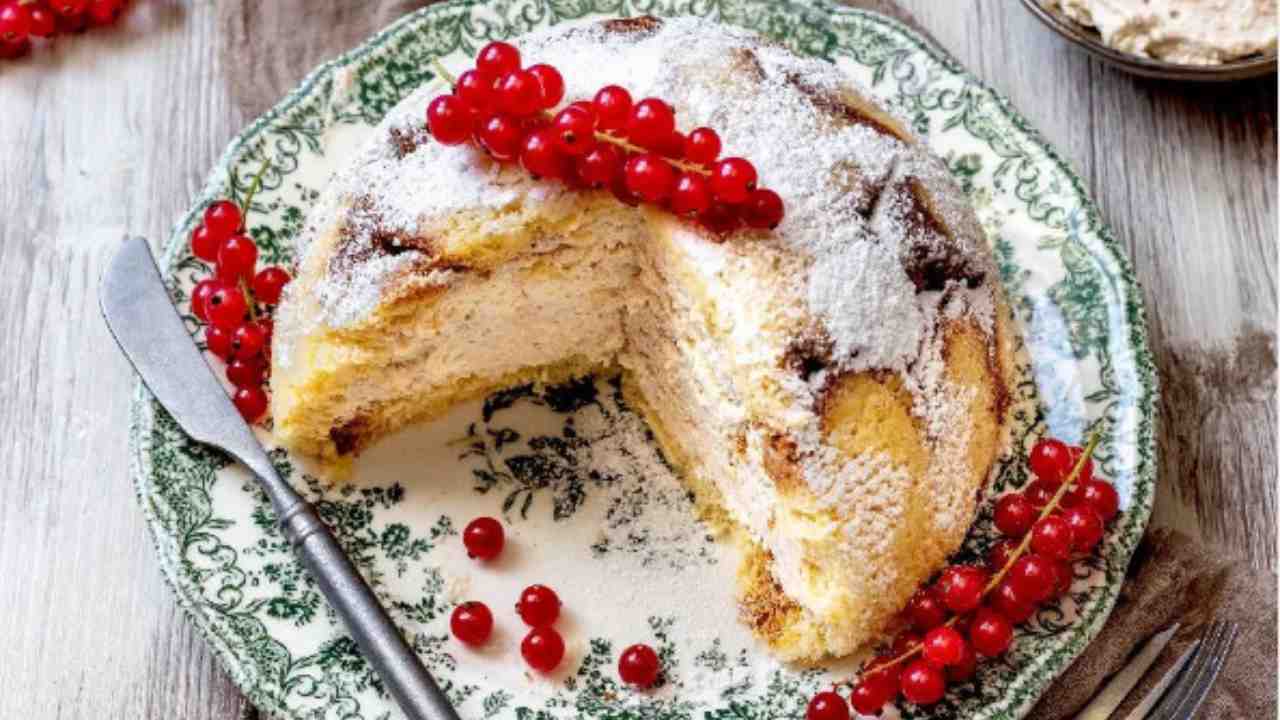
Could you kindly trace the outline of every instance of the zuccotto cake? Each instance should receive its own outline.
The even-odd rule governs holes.
[[[278,311],[273,351],[272,408],[276,437],[294,450],[338,462],[405,424],[435,417],[458,402],[518,383],[617,370],[667,453],[711,516],[731,526],[743,542],[740,616],[782,659],[811,660],[848,654],[883,632],[913,591],[958,548],[974,516],[977,499],[1003,443],[1011,370],[1011,328],[993,261],[974,213],[945,168],[908,129],[829,63],[802,58],[745,32],[706,21],[641,18],[544,31],[515,41],[527,63],[548,62],[564,71],[567,104],[612,83],[672,103],[680,128],[716,127],[728,153],[749,158],[786,203],[786,217],[773,231],[738,231],[724,240],[665,211],[621,204],[607,191],[574,190],[493,161],[473,145],[442,146],[424,130],[423,110],[440,85],[421,89],[392,111],[357,158],[333,178],[308,220],[297,275]]]

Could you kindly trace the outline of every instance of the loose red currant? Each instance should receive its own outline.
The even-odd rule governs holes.
[[[243,220],[240,209],[233,202],[226,200],[221,200],[213,203],[204,211],[203,223],[214,237],[220,241],[226,239],[240,230]]]
[[[965,613],[979,606],[988,578],[987,572],[977,567],[965,565],[950,566],[943,572],[938,584],[944,602],[954,613]]]
[[[565,157],[557,149],[554,132],[551,128],[543,127],[531,132],[523,138],[520,154],[520,161],[525,170],[536,178],[554,179],[564,176]]]
[[[774,191],[767,189],[756,189],[750,192],[742,207],[742,216],[745,223],[750,227],[758,229],[775,229],[784,217],[784,206],[781,197]]]
[[[545,64],[537,64],[527,68],[527,72],[534,76],[538,83],[540,91],[540,109],[549,109],[557,105],[564,96],[565,87],[563,78],[559,71],[552,66]]]
[[[947,680],[952,683],[968,682],[976,673],[977,661],[977,657],[971,645],[967,641],[964,645],[964,653],[960,661],[947,667],[945,670]]]
[[[616,85],[609,85],[598,91],[593,100],[599,127],[604,130],[619,130],[626,126],[632,110],[632,99],[630,94],[626,89]]]
[[[469,557],[482,560],[490,560],[496,557],[503,549],[505,538],[503,527],[497,519],[490,517],[479,517],[469,522],[464,529],[462,538]]]
[[[1072,547],[1076,552],[1085,553],[1091,552],[1096,545],[1102,540],[1104,533],[1104,524],[1099,514],[1086,504],[1066,509],[1062,519],[1065,525],[1070,529],[1072,541]]]
[[[524,622],[531,627],[551,626],[559,617],[561,602],[557,594],[549,587],[539,584],[535,584],[524,589],[516,605],[516,611]]]
[[[887,673],[875,673],[863,676],[851,691],[850,702],[856,712],[862,715],[876,715],[888,703],[894,699],[898,692],[898,683]]]
[[[499,110],[517,117],[524,117],[533,114],[541,109],[542,95],[541,85],[536,77],[526,70],[514,70],[502,75],[495,86],[496,104]]]
[[[31,33],[31,19],[29,10],[25,4],[21,4],[15,0],[11,0],[0,6],[0,40],[13,44],[23,43]]]
[[[510,161],[518,156],[523,138],[523,130],[518,121],[508,115],[498,114],[485,119],[481,124],[477,134],[478,140],[482,146],[491,156],[500,161]]]
[[[229,334],[234,328],[242,323],[248,311],[248,307],[243,294],[238,287],[225,283],[221,286],[209,293],[204,302],[205,312],[211,325],[215,326],[227,331],[229,340]]]
[[[906,615],[912,627],[919,632],[925,632],[943,624],[947,617],[947,610],[944,603],[936,589],[931,587],[918,589],[906,606]]]
[[[91,0],[87,13],[89,18],[94,25],[101,26],[109,25],[115,22],[118,18],[123,9],[123,0]]]
[[[472,136],[474,119],[471,107],[457,95],[441,95],[433,99],[429,104],[427,110],[427,119],[428,129],[437,142],[446,145],[459,145]]]
[[[849,707],[844,698],[834,691],[825,691],[815,694],[809,701],[806,712],[806,720],[849,720]]]
[[[506,73],[520,68],[521,60],[519,51],[509,43],[498,41],[487,43],[479,52],[476,59],[476,67],[483,74],[496,78]]]
[[[650,148],[657,147],[670,138],[675,129],[674,113],[668,103],[656,98],[646,98],[632,106],[625,129],[626,134],[631,141],[643,147]]]
[[[222,238],[215,236],[206,225],[202,224],[193,229],[190,239],[190,244],[193,255],[207,262],[216,262],[218,250],[221,244]]]
[[[264,365],[260,357],[246,359],[233,359],[227,364],[226,375],[229,381],[237,387],[250,387],[263,385],[264,379]]]
[[[657,680],[660,670],[660,661],[656,652],[649,645],[635,644],[626,648],[620,656],[618,666],[619,674],[623,682],[642,688],[651,687]]]
[[[550,627],[539,627],[532,630],[526,635],[521,644],[521,653],[527,664],[535,669],[545,673],[554,670],[564,657],[565,646],[562,638],[556,630]]]
[[[923,659],[912,661],[903,671],[901,679],[901,691],[905,699],[917,705],[931,705],[941,700],[945,693],[946,683],[943,673]]]
[[[1019,543],[1015,540],[1007,539],[997,543],[988,551],[987,560],[987,566],[990,573],[996,573],[1003,569],[1009,562]]]
[[[572,105],[558,112],[551,124],[557,146],[561,152],[571,156],[577,156],[585,153],[596,144],[594,135],[595,119],[594,114],[578,105]]]
[[[450,619],[450,629],[455,638],[468,645],[477,646],[484,644],[491,636],[494,624],[492,613],[484,603],[476,601],[469,601],[460,604],[453,610]]]
[[[757,171],[749,161],[739,157],[732,157],[717,161],[712,167],[710,183],[712,192],[716,199],[724,203],[736,204],[744,202],[757,184]]]
[[[675,180],[675,175],[670,165],[659,156],[653,153],[645,153],[628,158],[624,170],[627,189],[647,202],[658,203],[670,196]]]
[[[976,653],[985,657],[995,657],[1005,652],[1011,643],[1013,634],[1013,628],[1009,621],[996,612],[988,608],[981,608],[975,615],[969,629],[970,640]]]
[[[1000,532],[1012,538],[1020,538],[1028,532],[1034,523],[1038,513],[1030,501],[1020,493],[1011,493],[1003,496],[997,501],[994,512],[994,521],[997,528]]]
[[[1077,484],[1068,496],[1073,501],[1072,505],[1089,507],[1097,513],[1104,523],[1108,522],[1115,517],[1119,509],[1119,497],[1115,489],[1109,482],[1094,479]]]
[[[618,172],[621,162],[621,154],[613,145],[606,143],[597,143],[579,157],[576,163],[578,174],[581,180],[592,187],[601,188],[608,184]]]
[[[708,209],[699,216],[699,222],[717,236],[717,241],[722,240],[727,235],[740,227],[741,220],[736,207],[723,202],[713,201]]]
[[[1023,491],[1023,495],[1035,511],[1037,516],[1043,508],[1049,504],[1056,492],[1057,486],[1051,484],[1041,479],[1037,479],[1027,486]]]
[[[269,305],[273,305],[279,302],[284,287],[291,279],[288,272],[277,266],[271,266],[260,271],[253,277],[252,288],[257,301]]]
[[[251,423],[261,418],[268,408],[268,398],[261,386],[238,387],[233,396],[233,403],[245,421]]]
[[[1085,481],[1092,480],[1094,469],[1092,458],[1086,458],[1080,472],[1076,477],[1074,482],[1079,483]],[[1084,448],[1077,446],[1069,446],[1068,450],[1070,462],[1070,467],[1072,470],[1084,454]]]
[[[709,208],[711,200],[709,188],[703,177],[695,173],[689,172],[683,172],[677,178],[671,196],[671,210],[678,215],[695,217]]]
[[[1015,562],[1006,578],[1012,585],[1018,596],[1031,603],[1041,603],[1052,595],[1056,581],[1056,573],[1054,561],[1033,553],[1022,556]]]
[[[718,158],[721,148],[721,141],[716,131],[707,127],[699,127],[689,133],[685,139],[683,153],[686,159],[699,164],[708,165]]]
[[[1050,515],[1037,521],[1032,530],[1030,547],[1033,551],[1051,559],[1062,559],[1069,556],[1073,545],[1073,537],[1071,528],[1063,517],[1055,515]]]
[[[199,320],[207,322],[208,318],[205,304],[208,298],[216,289],[220,288],[225,284],[221,281],[216,279],[205,279],[197,283],[191,292],[190,307],[192,312]]]
[[[459,75],[452,92],[471,108],[481,112],[488,112],[492,111],[494,104],[493,78],[488,77],[474,69],[466,71]]]
[[[1051,438],[1040,439],[1033,447],[1028,460],[1030,468],[1036,476],[1055,486],[1060,485],[1070,472],[1071,466],[1071,456],[1068,446],[1059,440]]]
[[[218,250],[217,269],[217,276],[228,282],[238,282],[241,278],[248,279],[253,276],[258,254],[258,249],[252,238],[244,234],[235,234],[223,241]]]
[[[1035,613],[1035,605],[1022,599],[1009,581],[1005,579],[998,584],[991,594],[990,599],[991,607],[1012,623],[1017,624],[1024,622]]]
[[[54,13],[42,3],[37,2],[29,5],[30,35],[43,38],[52,38],[57,32],[57,20]]]
[[[959,662],[963,659],[965,641],[962,635],[951,627],[941,626],[932,629],[925,635],[922,642],[924,659],[939,668],[948,666]]]
[[[260,355],[265,344],[265,333],[254,321],[240,325],[232,332],[232,358],[246,360],[254,358]]]
[[[205,328],[205,337],[206,345],[210,353],[225,361],[229,360],[231,353],[231,330],[213,325],[210,325]]]

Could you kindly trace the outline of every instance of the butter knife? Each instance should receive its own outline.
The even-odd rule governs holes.
[[[252,470],[271,502],[283,532],[368,661],[409,720],[457,720],[459,716],[313,508],[279,477],[265,452],[198,351],[173,304],[145,239],[128,237],[104,273],[100,288],[100,308],[112,335],[155,398],[194,440],[220,448]]]

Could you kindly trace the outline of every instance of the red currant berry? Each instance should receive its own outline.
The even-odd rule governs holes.
[[[1005,652],[1011,643],[1013,634],[1013,628],[1010,622],[1001,615],[988,608],[981,608],[975,615],[970,625],[969,634],[970,640],[976,653],[985,657],[995,657]]]
[[[1023,623],[1035,613],[1035,605],[1022,599],[1007,578],[999,583],[992,592],[990,598],[990,606],[1013,624]]]
[[[211,234],[219,240],[224,240],[240,230],[243,220],[240,209],[233,203],[227,200],[220,200],[210,205],[204,212],[203,223]]]
[[[699,127],[689,133],[685,139],[683,153],[686,159],[699,164],[708,165],[715,161],[718,157],[721,149],[721,142],[719,136],[713,129],[705,127]]]
[[[627,205],[634,207],[640,205],[641,199],[637,196],[627,187],[626,174],[624,170],[620,169],[610,182],[610,189],[613,195],[621,202]]]
[[[675,120],[673,111],[667,103],[657,98],[645,98],[632,107],[626,125],[625,132],[632,142],[647,148],[655,148],[669,140],[675,129]]]
[[[1052,595],[1056,581],[1056,571],[1054,561],[1033,553],[1022,556],[1015,562],[1006,578],[1012,585],[1018,596],[1028,602],[1037,604],[1046,600]]]
[[[261,386],[238,387],[233,396],[233,403],[245,421],[251,423],[262,417],[268,408],[268,398]]]
[[[1067,560],[1060,560],[1055,563],[1055,578],[1054,597],[1059,597],[1069,592],[1074,581],[1074,571],[1072,563]]]
[[[666,140],[661,142],[655,147],[655,151],[667,158],[680,159],[683,157],[683,151],[685,136],[677,130],[673,130]]]
[[[482,146],[491,156],[500,161],[509,161],[517,157],[519,153],[524,134],[519,122],[510,116],[502,114],[497,114],[486,119],[481,123],[477,134],[478,140]]]
[[[931,705],[941,700],[945,693],[946,683],[943,672],[922,659],[918,659],[909,664],[902,673],[901,682],[901,691],[905,699],[917,705]]]
[[[594,135],[595,117],[591,112],[577,105],[572,105],[560,111],[553,120],[552,127],[557,146],[561,152],[573,156],[583,155],[596,144]]]
[[[905,630],[898,633],[895,637],[891,647],[891,653],[895,656],[900,656],[909,652],[919,645],[922,639],[922,635],[910,630]]]
[[[497,519],[490,517],[479,517],[468,523],[463,532],[463,542],[469,557],[482,560],[490,560],[496,557],[502,551],[505,540],[505,535],[503,527]]]
[[[931,587],[918,589],[906,606],[907,618],[914,629],[919,632],[925,632],[943,624],[947,617],[947,610],[943,601],[936,589]]]
[[[1057,487],[1043,480],[1037,479],[1027,486],[1023,491],[1023,495],[1035,511],[1037,516],[1052,499],[1056,492]]]
[[[19,3],[15,0],[11,0],[0,6],[0,39],[6,43],[17,44],[24,42],[31,33],[31,17],[27,6]]]
[[[123,9],[123,0],[91,0],[87,14],[92,23],[97,26],[103,26],[113,24],[118,18]]]
[[[194,256],[207,262],[216,262],[218,250],[223,239],[214,235],[206,225],[201,224],[194,229],[190,238],[191,249]]]
[[[699,222],[717,236],[717,241],[722,240],[727,235],[740,227],[741,220],[736,207],[722,202],[713,201],[708,209],[699,216]]]
[[[442,95],[433,99],[429,104],[427,110],[427,119],[428,129],[437,142],[446,145],[457,145],[463,143],[472,135],[474,119],[471,106],[456,95]]]
[[[247,359],[233,359],[227,364],[226,375],[229,381],[236,387],[248,387],[259,386],[264,383],[265,370],[263,360],[259,357]]]
[[[997,543],[988,551],[987,560],[987,566],[990,573],[996,573],[1003,569],[1009,562],[1019,543],[1015,540],[1007,539]]]
[[[525,170],[536,178],[556,179],[564,176],[565,157],[559,152],[556,144],[554,131],[550,128],[542,127],[531,132],[523,138],[520,156],[520,161]]]
[[[205,328],[205,341],[209,352],[225,361],[229,360],[232,351],[231,344],[231,330],[213,325],[210,325]]]
[[[617,175],[621,162],[621,155],[615,147],[607,143],[596,143],[588,151],[578,158],[576,164],[578,175],[582,181],[592,187],[600,188],[606,186]]]
[[[29,38],[25,38],[19,41],[10,41],[0,38],[0,59],[7,60],[14,60],[23,57],[29,53],[32,46]]]
[[[704,178],[695,173],[683,172],[677,178],[671,196],[671,209],[675,214],[684,216],[695,217],[708,209],[711,201],[709,188]]]
[[[521,644],[521,653],[527,664],[535,669],[545,673],[554,670],[564,657],[565,646],[562,638],[556,630],[550,627],[539,627],[532,630],[526,635]]]
[[[1076,477],[1074,482],[1078,483],[1093,479],[1094,466],[1091,458],[1086,458],[1080,472]],[[1077,446],[1071,446],[1068,448],[1070,461],[1070,467],[1072,470],[1084,455],[1084,448]]]
[[[737,156],[717,161],[712,167],[710,182],[712,192],[716,199],[724,203],[735,204],[744,202],[756,185],[757,179],[756,168],[748,161]]]
[[[529,116],[541,109],[542,90],[538,79],[527,70],[513,70],[500,77],[495,86],[496,103],[499,110],[517,117]]]
[[[205,279],[197,283],[191,292],[190,307],[192,312],[199,320],[207,322],[208,318],[205,304],[209,296],[217,289],[225,284],[216,279]]]
[[[888,673],[881,672],[866,675],[854,686],[850,698],[850,703],[856,712],[862,715],[876,715],[888,703],[894,699],[898,692],[898,685],[896,679]]]
[[[656,652],[649,645],[635,644],[626,648],[619,658],[618,669],[621,679],[628,684],[643,688],[651,687],[657,680],[660,670],[660,661]]]
[[[516,605],[516,611],[525,623],[532,627],[550,626],[559,618],[561,602],[557,594],[549,587],[539,584],[535,584],[524,589]]]
[[[64,16],[78,16],[83,14],[87,9],[89,4],[89,0],[51,0],[50,4],[55,12],[59,15]]]
[[[849,720],[849,707],[844,698],[834,691],[825,691],[815,694],[809,701],[806,712],[805,720]]]
[[[1115,489],[1109,482],[1094,479],[1077,484],[1068,496],[1072,501],[1072,506],[1086,506],[1094,510],[1105,524],[1115,517],[1119,509],[1119,497]]]
[[[519,69],[521,65],[521,60],[519,51],[509,43],[498,41],[489,43],[481,49],[476,58],[476,67],[483,74],[496,78],[508,72]]]
[[[252,238],[244,234],[235,234],[223,241],[218,250],[217,269],[217,274],[219,278],[229,282],[238,282],[240,278],[248,279],[253,276],[258,254],[258,249]]]
[[[228,332],[228,341],[230,332],[243,322],[244,318],[248,311],[248,307],[243,294],[237,286],[225,284],[209,293],[204,302],[205,311],[209,323]]]
[[[1062,483],[1069,473],[1071,468],[1071,456],[1068,446],[1059,440],[1050,438],[1040,439],[1033,447],[1028,460],[1030,468],[1035,475],[1056,487]]]
[[[66,14],[59,12],[57,16],[58,33],[63,34],[81,33],[85,31],[88,25],[88,21],[87,14],[83,12],[77,13]],[[85,5],[87,8],[87,1]]]
[[[1061,516],[1051,515],[1037,521],[1031,532],[1031,549],[1035,552],[1051,559],[1062,559],[1069,556],[1073,545],[1072,529]]]
[[[232,332],[232,358],[246,360],[254,358],[260,355],[265,345],[265,333],[254,321],[240,325]]]
[[[528,68],[527,72],[534,76],[538,83],[540,90],[540,109],[549,109],[556,106],[564,97],[565,87],[563,78],[559,71],[552,66],[545,64],[537,64]]]
[[[750,192],[742,207],[742,217],[747,226],[758,229],[775,229],[782,220],[784,215],[784,208],[782,198],[775,192],[768,189],[757,189]]]
[[[653,153],[645,153],[628,158],[624,170],[627,189],[644,200],[653,203],[659,203],[670,196],[675,182],[675,175],[670,165],[659,156]]]
[[[254,276],[252,287],[256,300],[264,304],[273,305],[279,302],[284,287],[291,279],[288,272],[277,266],[271,266],[260,271]]]
[[[493,79],[485,76],[477,70],[472,69],[464,72],[458,77],[453,89],[453,93],[472,109],[482,112],[488,112],[493,109],[494,101]]]
[[[895,657],[888,655],[879,655],[864,665],[862,675],[863,679],[874,677],[881,677],[892,688],[891,697],[897,695],[903,665],[894,663]]]
[[[922,642],[924,659],[936,667],[945,667],[960,662],[963,657],[965,641],[962,635],[951,627],[941,626],[933,629],[926,633]]]
[[[476,601],[469,601],[460,604],[453,610],[450,619],[450,629],[455,638],[467,645],[474,646],[483,645],[491,636],[494,624],[492,613],[484,603]]]
[[[604,130],[619,130],[626,126],[632,110],[632,99],[630,94],[626,89],[616,85],[609,85],[598,91],[593,100],[599,127]]]
[[[944,602],[953,612],[960,613],[968,612],[979,606],[988,578],[987,572],[977,567],[965,565],[950,566],[943,572],[938,584]]]
[[[1070,529],[1072,541],[1072,547],[1076,552],[1085,553],[1091,552],[1103,538],[1104,532],[1104,525],[1099,514],[1086,504],[1067,509],[1062,518],[1064,524]]]
[[[1028,500],[1025,496],[1019,493],[1011,493],[1003,496],[997,501],[994,512],[994,521],[997,528],[1000,532],[1012,538],[1020,538],[1028,532],[1034,523],[1038,514],[1035,507]]]
[[[947,680],[952,683],[962,683],[972,679],[976,672],[977,662],[977,657],[971,645],[967,641],[964,645],[964,653],[960,661],[947,667],[945,670]]]
[[[37,2],[29,5],[30,35],[43,38],[52,38],[57,32],[57,19],[54,13],[42,3]]]

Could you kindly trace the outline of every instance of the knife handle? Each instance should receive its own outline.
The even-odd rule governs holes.
[[[409,720],[459,720],[457,713],[393,623],[371,589],[358,572],[327,527],[307,502],[300,500],[279,514],[281,528],[316,581],[325,597],[345,623],[349,632]]]

